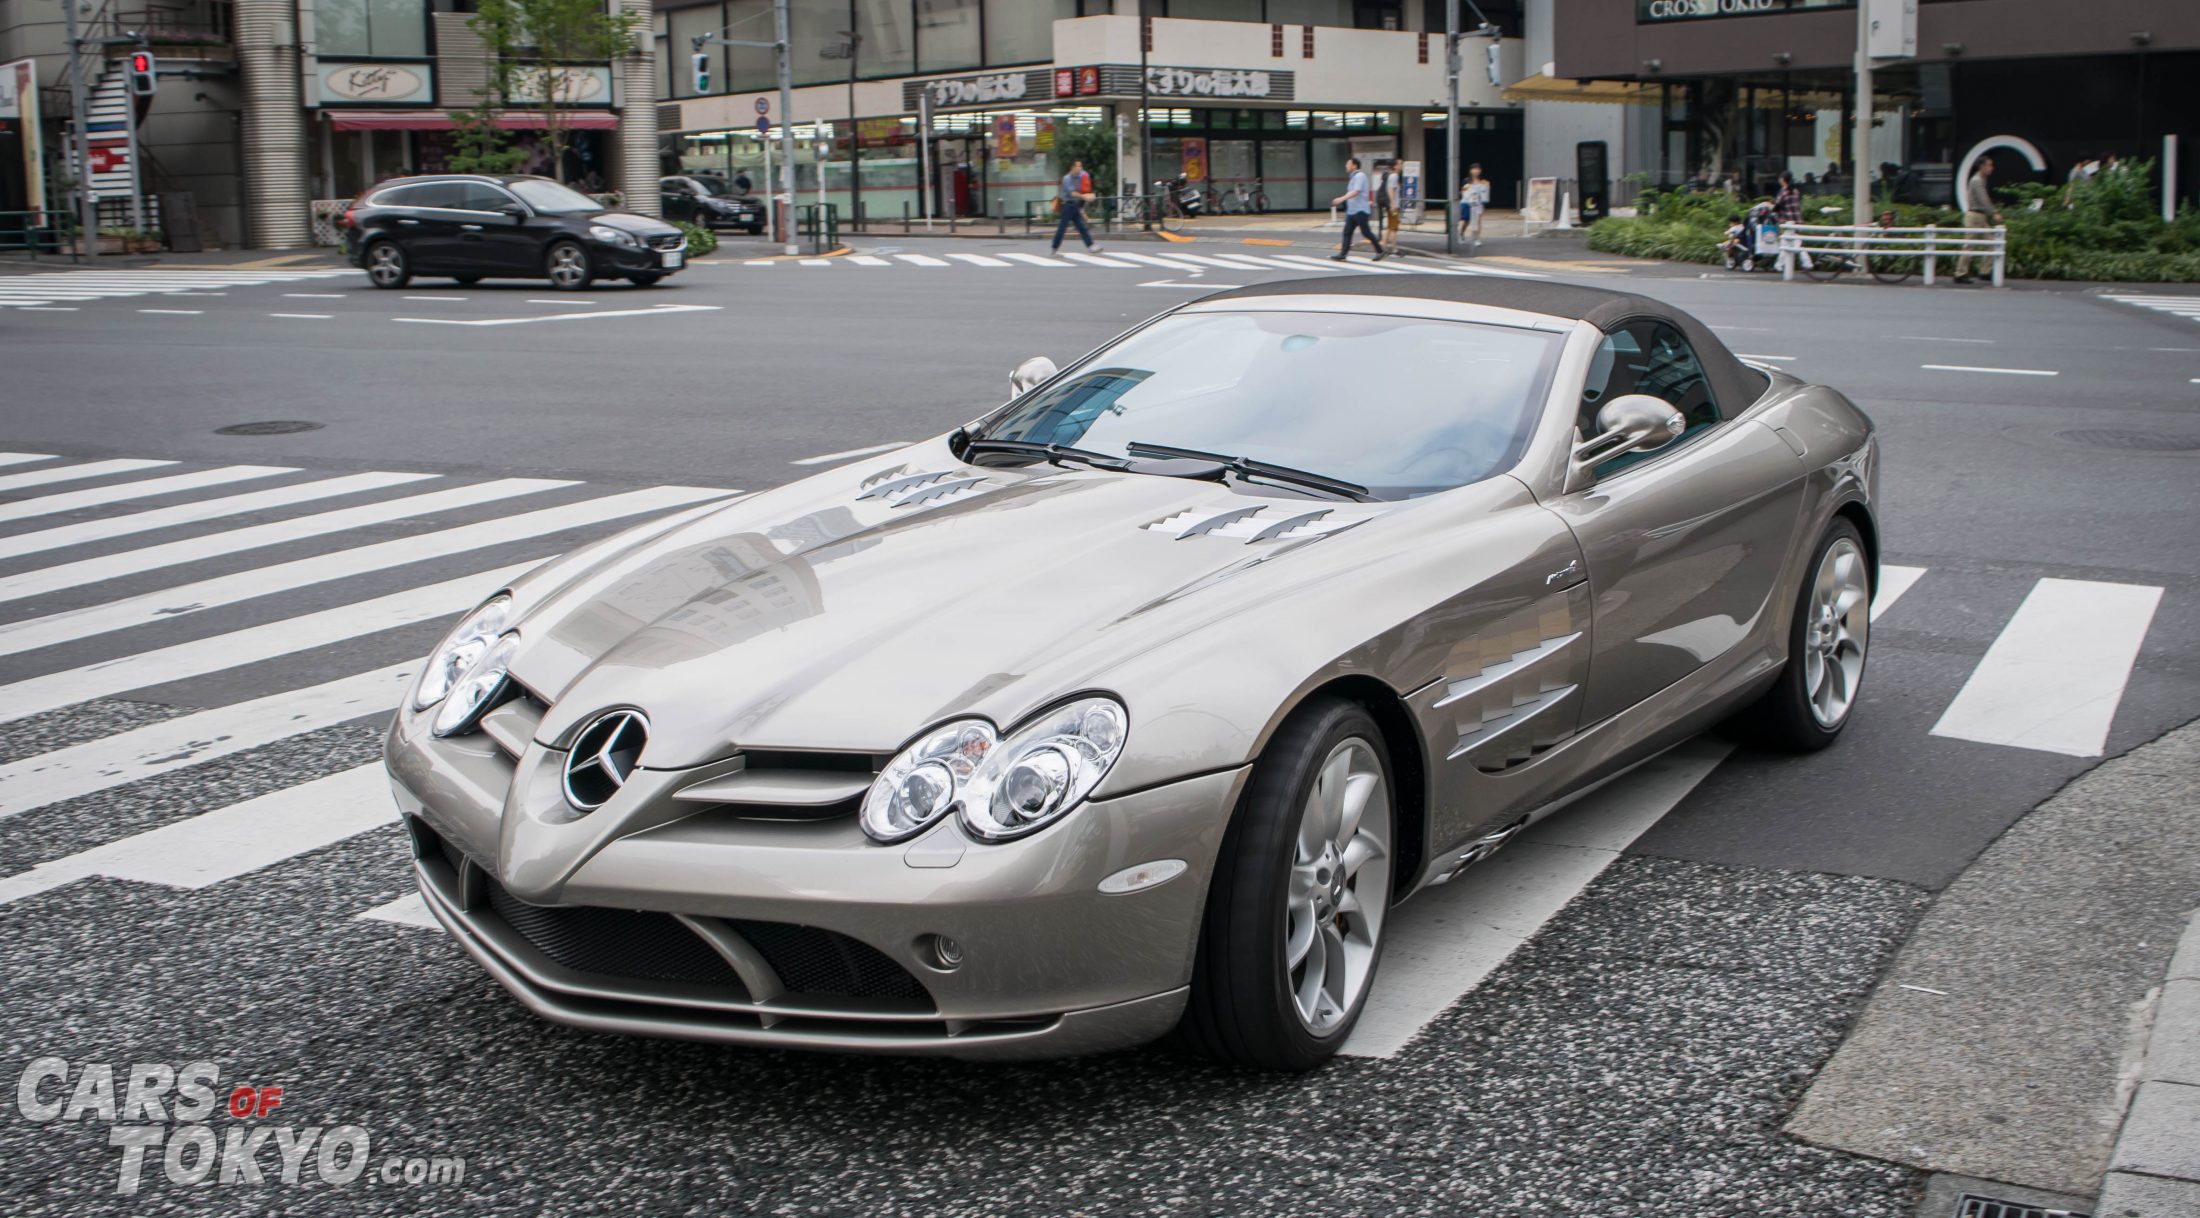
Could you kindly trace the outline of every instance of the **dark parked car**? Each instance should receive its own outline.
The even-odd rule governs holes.
[[[583,290],[599,277],[624,278],[646,287],[681,269],[686,258],[686,236],[675,224],[608,208],[591,198],[547,178],[523,176],[441,175],[390,180],[363,192],[344,213],[342,224],[348,254],[378,288],[402,288],[414,275],[449,276],[466,285],[484,278],[544,278],[560,290]]]
[[[660,182],[663,211],[667,218],[711,229],[739,228],[750,234],[761,234],[767,221],[764,200],[754,195],[729,191],[713,179],[683,175],[664,177]]]

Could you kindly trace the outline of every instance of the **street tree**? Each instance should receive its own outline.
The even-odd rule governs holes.
[[[451,159],[453,169],[476,172],[511,172],[525,159],[498,124],[496,116],[515,103],[542,106],[542,138],[554,178],[564,181],[565,157],[571,146],[573,128],[566,106],[584,100],[595,79],[587,69],[627,55],[634,49],[639,15],[607,7],[603,0],[480,0],[467,24],[483,42],[487,61],[487,84],[474,92],[482,103],[473,110],[453,115],[459,153]]]

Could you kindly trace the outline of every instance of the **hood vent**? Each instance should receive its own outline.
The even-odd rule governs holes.
[[[985,482],[985,477],[954,477],[947,471],[933,471],[891,477],[868,486],[857,496],[857,500],[887,499],[891,508],[902,508],[935,502],[958,495]]]
[[[1364,522],[1368,516],[1341,517],[1328,508],[1297,512],[1274,510],[1271,504],[1231,508],[1218,512],[1206,508],[1188,509],[1143,526],[1146,530],[1168,533],[1178,540],[1206,536],[1236,540],[1248,544],[1259,542],[1308,540],[1340,532]]]

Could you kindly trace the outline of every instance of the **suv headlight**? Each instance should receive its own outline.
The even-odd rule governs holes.
[[[588,230],[589,236],[600,242],[635,249],[641,249],[641,243],[634,235],[623,230],[601,225],[592,225]]]
[[[889,762],[865,797],[860,818],[866,834],[887,844],[912,837],[955,811],[967,831],[982,841],[1006,841],[1032,833],[1065,816],[1088,797],[1121,753],[1127,734],[1127,712],[1112,698],[1093,696],[1067,702],[1040,715],[1003,739],[988,721],[972,719],[954,721],[925,734]]]
[[[512,599],[508,594],[499,594],[485,602],[462,620],[431,653],[426,667],[415,689],[412,704],[414,711],[424,710],[447,697],[455,686],[489,651],[499,636],[504,633],[511,617]]]

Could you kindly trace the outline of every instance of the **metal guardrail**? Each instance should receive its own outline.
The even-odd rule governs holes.
[[[27,251],[34,261],[43,253],[59,256],[80,257],[72,252],[77,232],[77,218],[67,212],[47,211],[0,211],[0,252]]]
[[[2007,256],[2006,226],[1986,228],[1902,227],[1871,225],[1818,225],[1782,224],[1779,247],[1783,280],[1792,280],[1804,256],[1849,257],[1861,268],[1868,269],[1872,258],[1922,259],[1924,285],[1931,286],[1936,278],[1938,258],[1965,256],[1990,263],[1993,286],[2004,286]]]
[[[802,239],[808,243],[813,254],[824,254],[840,246],[838,204],[800,204],[799,211],[799,227]]]

